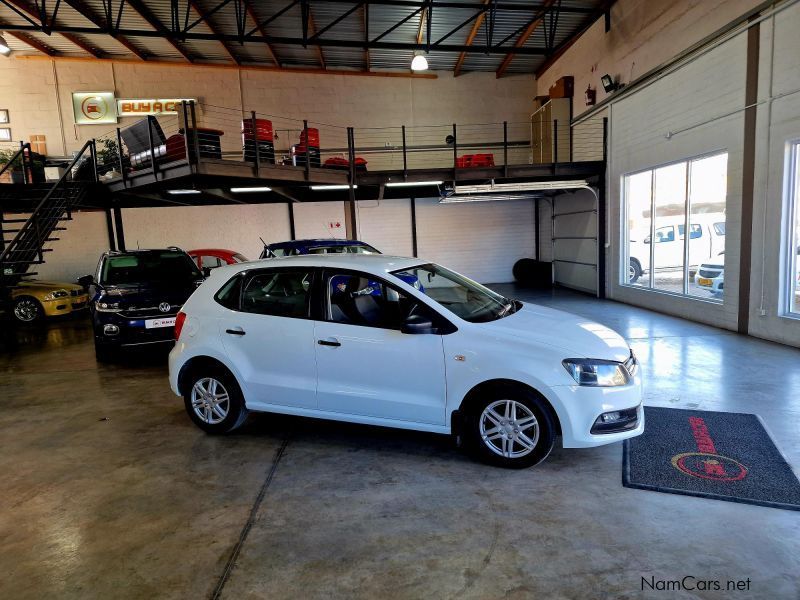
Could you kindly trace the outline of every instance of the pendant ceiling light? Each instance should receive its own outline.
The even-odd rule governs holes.
[[[411,63],[411,70],[416,71],[424,71],[428,69],[428,62],[423,52],[419,51],[420,52],[415,52],[415,55]]]
[[[1,34],[0,36],[0,55],[7,56],[11,53],[11,50],[8,44],[5,39]]]

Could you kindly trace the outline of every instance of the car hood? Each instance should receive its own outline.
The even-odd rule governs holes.
[[[623,337],[607,327],[577,315],[533,304],[523,303],[522,309],[504,318],[478,325],[486,328],[486,331],[497,336],[539,343],[558,348],[566,353],[564,357],[591,358],[623,362],[630,357],[630,347]]]
[[[74,290],[83,290],[82,286],[70,283],[36,280],[32,280],[28,281],[23,281],[19,283],[19,287],[28,288],[32,288],[53,290],[62,289],[69,291]]]
[[[172,305],[182,305],[197,288],[202,281],[189,281],[189,282],[133,284],[107,285],[99,292],[99,296],[107,298],[111,301],[118,300],[126,305],[132,304],[141,305],[152,303],[158,304],[162,302],[167,302]]]

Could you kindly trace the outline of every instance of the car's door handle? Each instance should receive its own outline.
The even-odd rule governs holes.
[[[233,335],[244,336],[246,333],[242,328],[238,327],[236,328],[230,329],[226,329],[226,333]]]
[[[340,341],[334,340],[317,340],[319,345],[335,347],[340,347],[341,345]]]

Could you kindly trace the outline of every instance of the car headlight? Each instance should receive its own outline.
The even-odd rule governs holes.
[[[65,297],[69,295],[66,290],[56,290],[49,293],[42,298],[46,301],[54,300],[60,298]]]
[[[99,301],[94,304],[97,311],[104,312],[118,312],[121,310],[119,302],[111,302]]]
[[[631,379],[629,373],[621,363],[607,360],[570,358],[562,361],[564,367],[578,384],[584,386],[606,387],[621,386],[627,385]]]

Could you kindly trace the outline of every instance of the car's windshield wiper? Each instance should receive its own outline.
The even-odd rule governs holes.
[[[516,311],[516,301],[507,299],[503,299],[506,301],[503,305],[501,309],[498,314],[498,319],[506,316]]]

